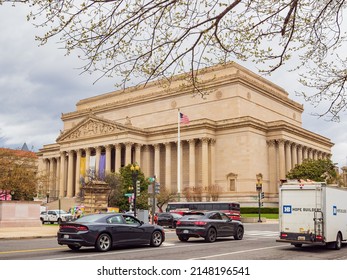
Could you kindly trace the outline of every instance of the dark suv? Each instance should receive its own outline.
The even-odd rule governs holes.
[[[177,221],[182,217],[182,215],[175,213],[159,213],[158,216],[157,224],[161,226],[168,226],[175,229]]]

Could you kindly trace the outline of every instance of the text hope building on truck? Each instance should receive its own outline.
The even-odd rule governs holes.
[[[300,247],[304,244],[323,245],[328,245],[336,249],[340,249],[343,241],[347,239],[347,189],[331,186],[321,182],[303,183],[294,182],[296,183],[285,183],[280,187],[279,194],[279,212],[280,238],[276,241],[290,243],[296,247]]]

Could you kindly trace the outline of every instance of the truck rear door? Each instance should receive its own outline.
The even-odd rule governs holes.
[[[320,185],[286,185],[281,187],[280,192],[280,241],[289,241],[293,243],[303,244],[304,243],[310,243],[316,241],[317,235],[322,235],[322,220],[321,197],[322,193]]]

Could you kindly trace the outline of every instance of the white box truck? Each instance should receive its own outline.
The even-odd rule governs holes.
[[[343,241],[347,239],[347,190],[343,188],[339,188],[335,186],[329,186],[324,183],[312,182],[298,183],[300,182],[291,182],[282,184],[279,190],[279,219],[280,235],[276,242],[286,242],[290,243],[296,247],[300,247],[304,244],[321,245],[327,245],[336,249],[340,249]]]

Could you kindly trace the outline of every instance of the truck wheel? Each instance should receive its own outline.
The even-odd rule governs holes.
[[[338,233],[336,239],[335,244],[335,248],[336,250],[340,250],[342,246],[342,238],[341,233]]]

